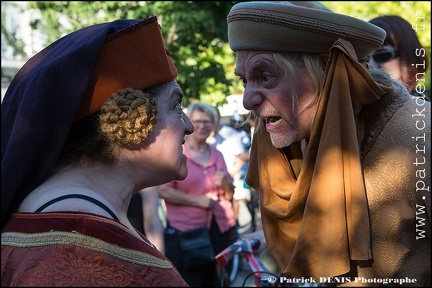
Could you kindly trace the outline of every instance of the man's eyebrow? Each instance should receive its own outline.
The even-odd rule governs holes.
[[[250,70],[253,71],[254,71],[265,68],[271,68],[275,66],[267,60],[261,59],[260,60],[254,61],[251,65]]]
[[[267,69],[274,68],[274,65],[267,60],[263,59],[259,59],[261,60],[254,61],[250,66],[249,73],[254,72],[261,69]],[[240,77],[245,76],[236,69],[235,68],[234,74]]]

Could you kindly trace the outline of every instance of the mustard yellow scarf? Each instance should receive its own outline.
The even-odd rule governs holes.
[[[364,67],[358,62],[355,51],[350,42],[338,39],[330,50],[330,60],[326,69],[326,76],[311,134],[304,159],[298,143],[290,146],[285,152],[272,146],[268,132],[261,128],[254,137],[248,174],[246,182],[260,193],[262,221],[268,247],[277,264],[283,272],[296,277],[326,277],[344,274],[350,271],[350,260],[366,260],[371,258],[370,237],[370,227],[366,194],[361,165],[359,144],[362,137],[362,122],[357,119],[358,113],[364,105],[372,103],[385,93],[388,87],[382,87],[374,81]]]

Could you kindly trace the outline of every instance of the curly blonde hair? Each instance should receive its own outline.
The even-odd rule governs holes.
[[[126,89],[120,90],[109,98],[102,107],[100,111],[99,123],[102,134],[111,142],[116,143],[121,146],[133,149],[148,139],[149,135],[154,129],[157,119],[157,106],[155,98],[151,95],[140,90],[135,90],[127,87]]]
[[[162,90],[163,84],[149,88],[144,91],[129,89],[123,89],[114,94],[106,101],[101,110],[81,120],[74,122],[70,129],[59,158],[59,164],[68,165],[79,165],[82,163],[88,163],[110,165],[118,161],[113,153],[113,144],[117,144],[123,147],[131,149],[137,148],[140,144],[148,139],[150,134],[154,129],[157,122],[157,109],[156,98]]]

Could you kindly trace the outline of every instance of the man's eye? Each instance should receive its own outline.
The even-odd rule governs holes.
[[[267,75],[263,75],[262,77],[262,81],[265,82],[267,82],[271,80],[271,76]]]
[[[245,79],[241,78],[241,82],[242,82],[244,88],[247,84],[247,81]]]

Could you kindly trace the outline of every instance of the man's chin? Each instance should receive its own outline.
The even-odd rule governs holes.
[[[276,135],[270,133],[270,138],[273,146],[280,149],[283,148],[287,147],[293,144],[295,141],[285,135],[284,136]]]

